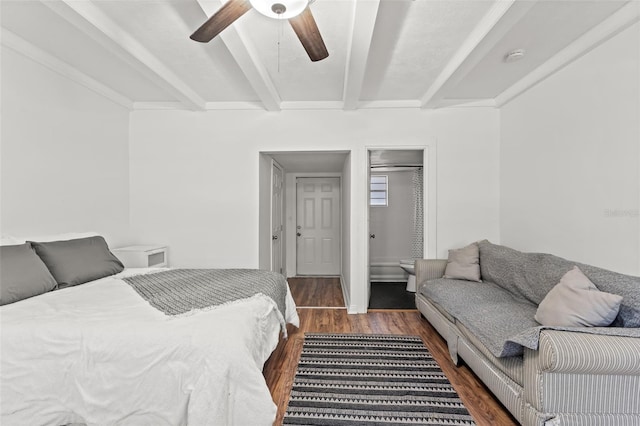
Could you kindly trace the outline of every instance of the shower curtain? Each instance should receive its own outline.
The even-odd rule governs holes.
[[[424,217],[423,188],[424,184],[423,173],[423,168],[418,168],[414,170],[412,179],[414,196],[414,200],[413,229],[414,227],[412,246],[412,258],[423,258],[424,254],[424,244],[423,240],[424,230]]]

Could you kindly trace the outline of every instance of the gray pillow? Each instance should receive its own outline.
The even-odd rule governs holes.
[[[473,243],[463,248],[453,250],[449,250],[449,254],[447,264],[443,278],[458,279],[470,281],[481,282],[479,258],[479,249],[477,243]]]
[[[42,294],[52,290],[56,287],[56,281],[40,258],[36,254],[29,243],[17,245],[0,246],[0,305],[4,305]]]
[[[617,317],[623,297],[615,294],[600,291],[582,272],[579,267],[575,266],[563,276],[558,284],[547,294],[538,307],[535,318],[540,324],[548,326],[586,327],[602,327],[609,326]]]
[[[124,268],[123,264],[109,251],[106,241],[100,236],[62,241],[46,242],[31,242],[36,252],[45,264],[57,282],[59,288],[63,288],[76,285],[95,280],[121,272]]]

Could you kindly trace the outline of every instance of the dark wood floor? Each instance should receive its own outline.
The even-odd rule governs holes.
[[[289,285],[295,302],[297,306],[302,308],[317,307],[324,307],[345,308],[345,304],[339,277],[293,277],[288,279]]]
[[[292,384],[302,347],[305,332],[369,333],[374,334],[403,334],[420,336],[458,393],[479,426],[509,425],[518,425],[506,410],[466,366],[456,367],[450,360],[446,343],[427,321],[416,311],[371,311],[366,314],[348,315],[345,309],[327,308],[310,308],[300,307],[298,311],[300,318],[300,328],[288,326],[289,339],[282,340],[264,367],[264,374],[273,398],[278,407],[278,414],[275,425],[280,425],[288,402],[288,397]],[[330,288],[336,284],[319,278],[289,279],[294,300],[304,300],[297,292],[309,295],[317,294],[321,297],[328,292],[325,287]],[[320,305],[326,303],[324,299],[304,301],[306,306]]]

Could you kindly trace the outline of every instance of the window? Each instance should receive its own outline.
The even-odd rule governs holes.
[[[384,175],[370,175],[370,206],[388,206],[388,176]]]

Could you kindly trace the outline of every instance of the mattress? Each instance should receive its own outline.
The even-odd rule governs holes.
[[[262,367],[279,342],[282,316],[273,301],[266,297],[254,297],[230,304],[181,316],[168,316],[152,307],[120,278],[127,276],[154,272],[148,269],[129,270],[119,274],[74,287],[48,293],[5,306],[0,309],[1,326],[0,369],[1,424],[61,424],[76,423],[110,425],[272,425],[277,410],[262,375]],[[291,293],[287,290],[285,321],[298,326],[298,319]]]

